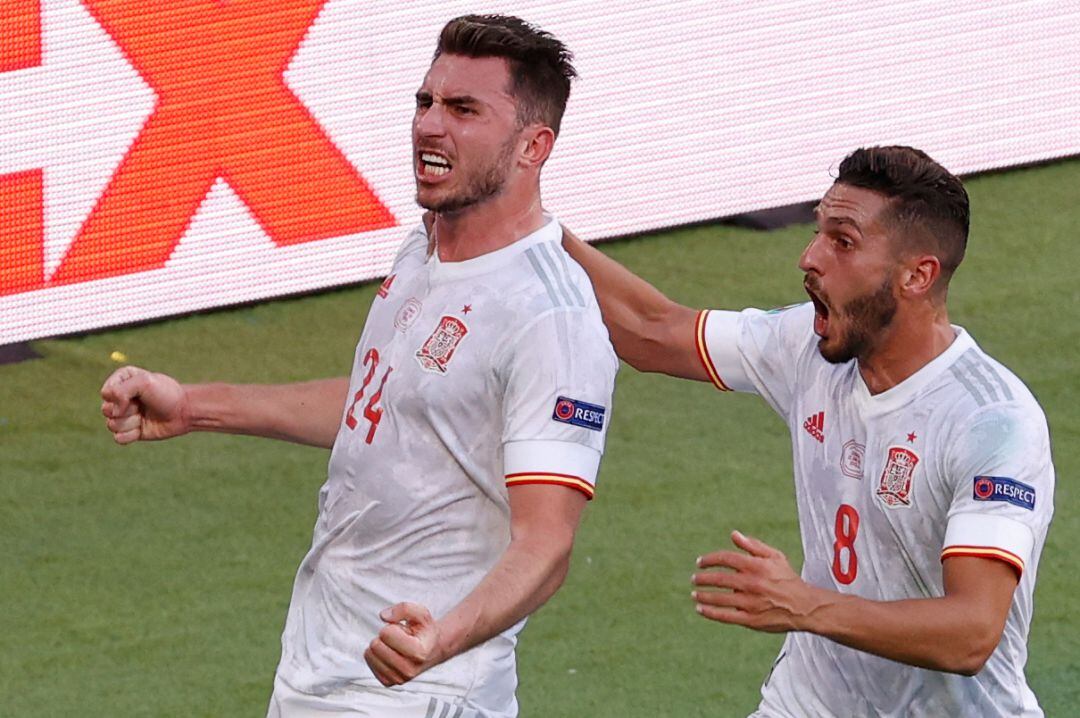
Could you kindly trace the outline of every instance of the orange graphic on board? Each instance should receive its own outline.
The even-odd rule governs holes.
[[[74,283],[163,267],[216,178],[224,177],[274,243],[284,246],[394,226],[397,221],[284,82],[283,72],[326,0],[250,0],[228,4],[215,0],[176,0],[148,3],[144,0],[82,0],[84,4],[158,96],[155,107],[47,284]],[[40,19],[38,3],[4,0],[0,6],[21,8],[19,13],[5,9],[0,22],[14,16],[21,32],[34,35],[40,61],[40,26],[29,25],[27,12]],[[0,188],[16,182],[16,190],[0,192],[0,213],[28,211],[26,178],[0,177]],[[32,231],[39,251],[42,243],[41,227],[23,221],[16,240],[0,234],[0,257],[26,251]],[[0,56],[0,71],[28,61],[27,41],[9,56],[6,41]],[[9,276],[0,274],[0,295],[43,286]]]
[[[41,23],[40,0],[3,0],[0,4],[0,73],[35,67],[41,64]]]
[[[22,292],[39,288],[44,284],[43,267],[44,259],[43,236],[42,171],[39,169],[0,176],[0,295]],[[40,0],[0,0],[0,72],[11,72],[35,67],[41,64]]]

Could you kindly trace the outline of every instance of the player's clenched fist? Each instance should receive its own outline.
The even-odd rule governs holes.
[[[446,658],[439,645],[440,635],[438,625],[426,607],[413,603],[400,603],[380,611],[380,618],[388,624],[369,645],[364,654],[365,660],[378,680],[385,686],[399,685],[408,682],[428,668],[441,662]]]
[[[187,398],[184,390],[179,383],[167,375],[149,372],[138,367],[126,366],[114,372],[105,382],[101,390],[102,400],[102,410],[108,429],[112,432],[117,443],[126,444],[141,440],[160,440],[184,434],[190,429]]]

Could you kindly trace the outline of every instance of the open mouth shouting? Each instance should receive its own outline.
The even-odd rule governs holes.
[[[827,336],[830,316],[830,310],[816,282],[809,277],[804,280],[804,288],[813,303],[815,311],[814,326],[815,333],[820,337],[824,338]]]
[[[433,150],[422,150],[418,152],[417,165],[417,177],[426,181],[438,181],[445,177],[451,172],[453,167],[452,163],[448,157],[440,152]]]

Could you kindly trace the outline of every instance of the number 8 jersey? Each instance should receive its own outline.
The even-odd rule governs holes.
[[[547,484],[592,496],[608,423],[617,362],[586,274],[561,248],[562,227],[551,217],[542,229],[504,248],[464,262],[444,263],[428,252],[428,236],[422,226],[410,233],[374,301],[357,347],[347,400],[322,491],[312,547],[299,568],[284,633],[278,676],[297,691],[317,693],[357,686],[381,687],[363,660],[363,651],[383,626],[378,611],[403,600],[421,603],[439,619],[467,595],[497,561],[510,541],[509,487],[521,484]],[[402,689],[457,698],[491,716],[516,713],[514,648],[519,625],[421,674]]]
[[[801,576],[810,584],[878,601],[944,596],[941,561],[951,556],[978,556],[1007,562],[1021,575],[1001,642],[984,667],[974,678],[917,668],[850,648],[809,633],[790,633],[763,689],[759,716],[1042,716],[1042,712],[1024,677],[1033,592],[1039,558],[1053,510],[1054,477],[1046,419],[1029,390],[1008,370],[985,354],[962,328],[948,349],[906,380],[884,392],[871,396],[854,361],[830,365],[818,351],[811,303],[777,311],[703,312],[698,319],[698,348],[708,372],[719,389],[759,393],[789,424],[804,563]]]

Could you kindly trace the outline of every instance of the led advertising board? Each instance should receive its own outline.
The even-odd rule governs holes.
[[[610,237],[805,201],[822,194],[839,159],[859,145],[894,143],[917,145],[960,174],[1080,153],[1080,3],[908,0],[621,3],[581,0],[554,2],[401,2],[397,0],[169,0],[4,0],[0,5],[0,345],[372,279],[385,274],[402,239],[421,214],[415,204],[409,131],[415,98],[441,26],[459,13],[500,11],[516,14],[556,34],[575,52],[579,75],[556,149],[542,180],[546,207],[586,238]]]

